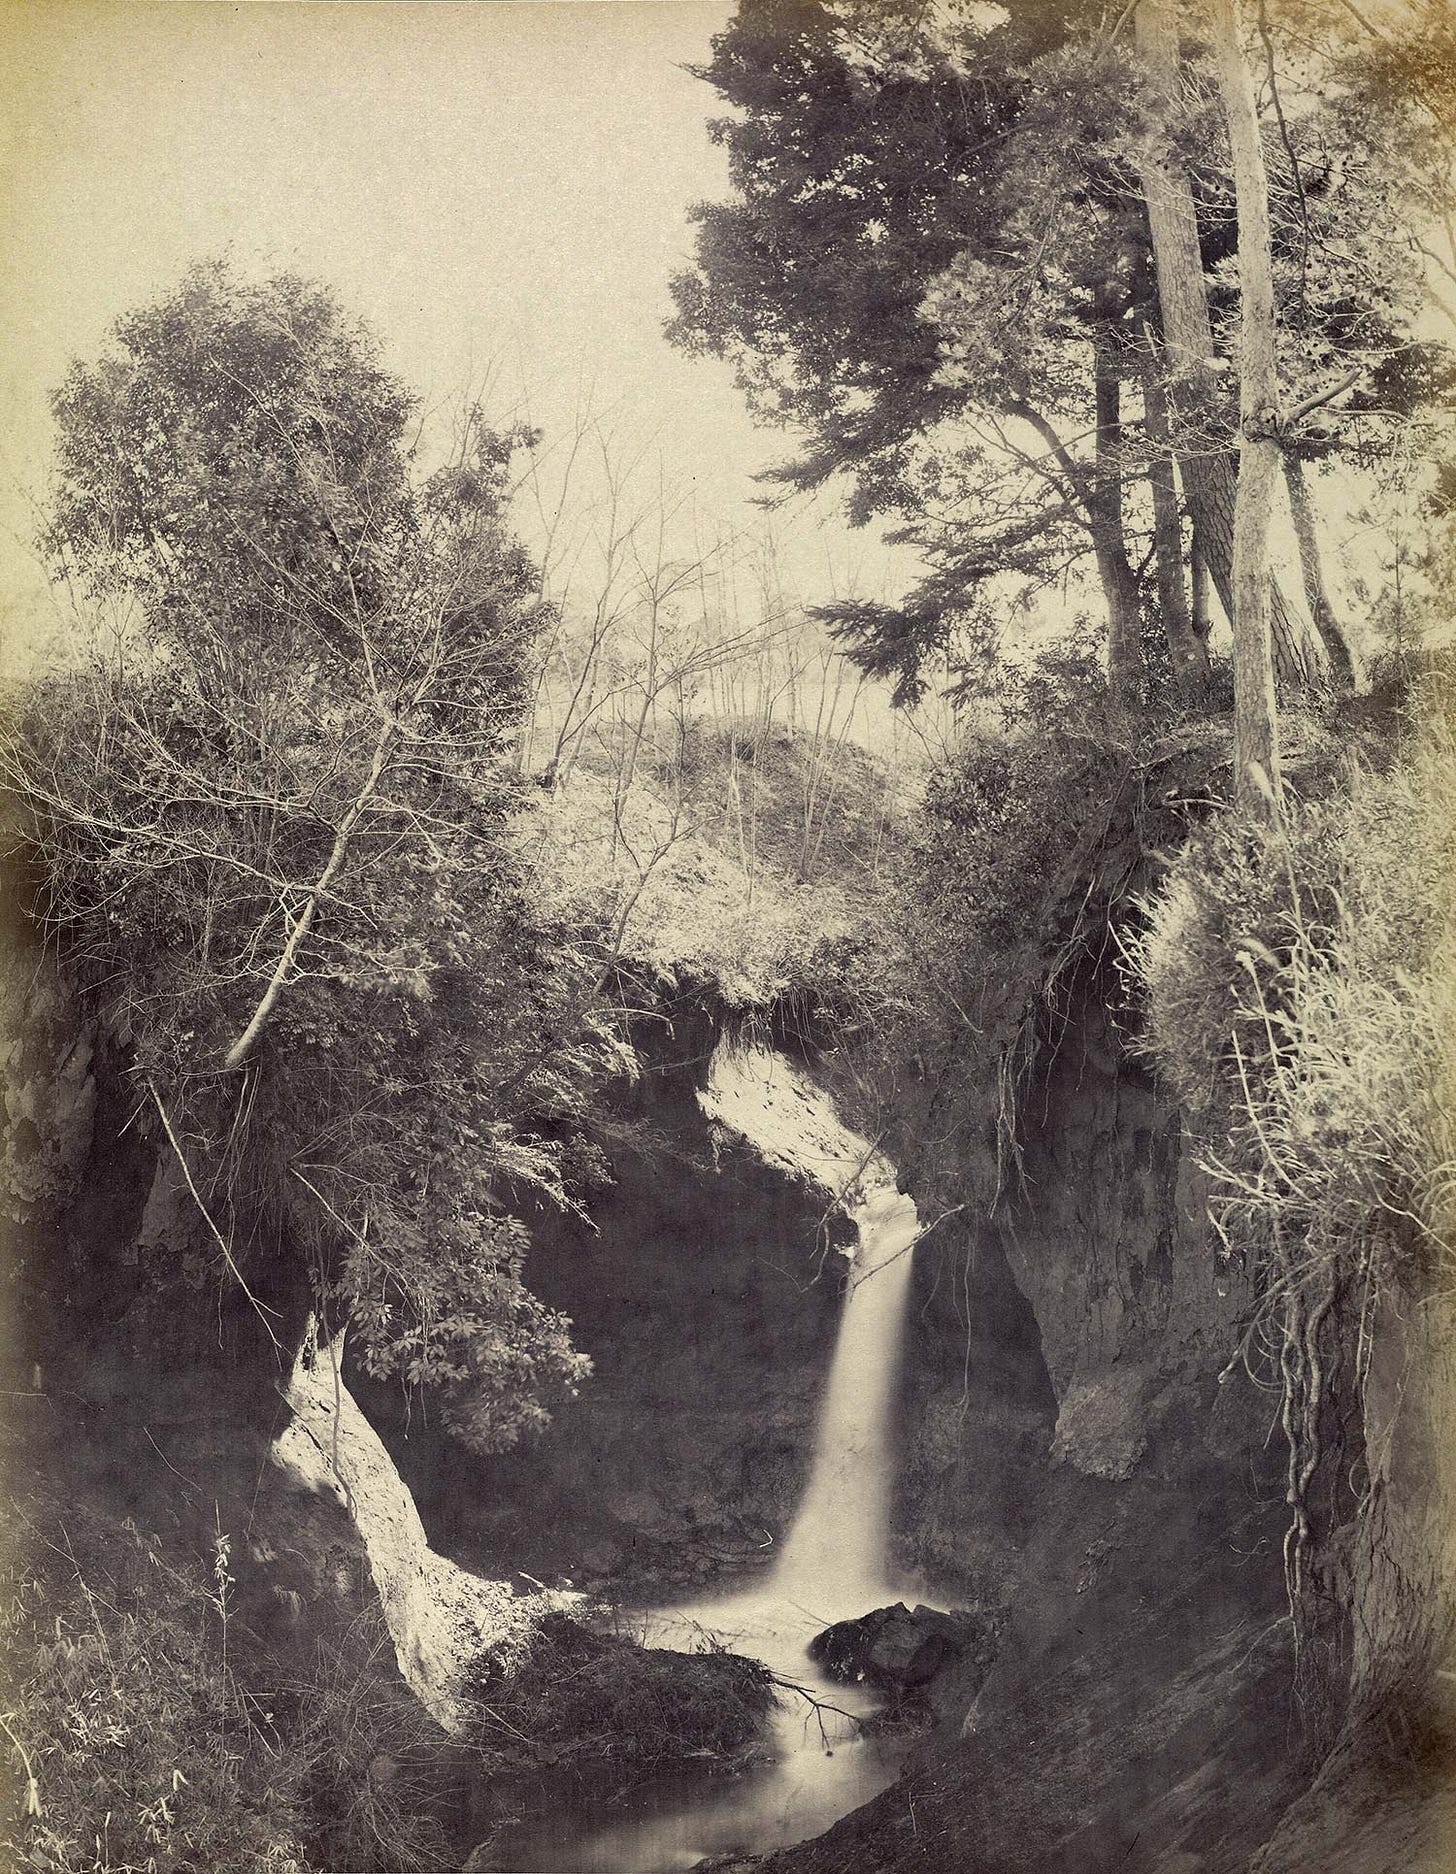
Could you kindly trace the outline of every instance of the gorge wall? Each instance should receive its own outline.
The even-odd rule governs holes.
[[[844,1874],[867,1867],[1061,1874],[1116,1868],[1242,1869],[1301,1785],[1279,1553],[1284,1521],[1281,1441],[1271,1402],[1230,1359],[1248,1292],[1211,1252],[1201,1179],[1178,1122],[1108,1015],[1112,986],[1090,969],[1075,986],[1023,1102],[1023,1176],[993,1220],[928,1245],[942,1291],[952,1289],[957,1258],[1009,1274],[1034,1325],[1045,1376],[1046,1443],[1007,1464],[1016,1512],[1001,1525],[1000,1652],[984,1683],[967,1687],[961,1724],[923,1753],[903,1782],[816,1842],[764,1865]],[[974,1578],[973,1545],[986,1546],[986,1526],[954,1515],[954,1481],[982,1461],[973,1411],[957,1444],[937,1445],[942,1507],[928,1524]],[[907,1491],[936,1470],[930,1451],[935,1392],[910,1376]],[[948,1209],[966,1195],[942,1179],[933,1198]],[[993,1415],[1008,1409],[992,1372]]]
[[[1279,1393],[1253,1384],[1238,1354],[1254,1295],[1243,1273],[1221,1256],[1206,1217],[1207,1186],[1183,1127],[1112,1017],[1116,988],[1095,967],[1084,971],[1038,1064],[1022,1110],[1023,1179],[989,1224],[947,1227],[922,1250],[926,1306],[963,1319],[966,1284],[1005,1268],[1032,1319],[1052,1405],[1042,1451],[1029,1439],[1006,1468],[1015,1496],[993,1539],[963,1482],[982,1460],[976,1418],[992,1425],[1011,1403],[988,1348],[988,1398],[944,1437],[946,1374],[931,1355],[907,1374],[905,1491],[922,1505],[904,1524],[970,1587],[998,1595],[1000,1650],[988,1674],[962,1687],[960,1724],[944,1727],[896,1785],[818,1840],[755,1863],[772,1874],[858,1874],[867,1867],[941,1874],[1303,1873],[1316,1866],[1353,1874],[1437,1873],[1456,1842],[1456,1716],[1449,1451],[1456,1422],[1451,1300],[1441,1290],[1385,1299],[1365,1400],[1342,1399],[1348,1462],[1368,1451],[1370,1494],[1333,1540],[1347,1556],[1326,1683],[1300,1694],[1281,1556],[1288,1520]],[[942,1174],[921,1205],[950,1209],[966,1195]],[[1009,1566],[999,1583],[978,1569],[993,1546]],[[976,1372],[974,1333],[963,1373]]]
[[[444,1729],[454,1729],[450,1677],[466,1655],[505,1644],[541,1610],[503,1584],[469,1579],[430,1550],[414,1505],[378,1440],[329,1365],[328,1350],[296,1358],[309,1321],[309,1295],[282,1252],[248,1257],[247,1289],[218,1261],[192,1265],[178,1209],[195,1201],[174,1176],[165,1146],[136,1114],[136,1087],[124,1076],[125,1049],[83,1010],[64,973],[22,927],[10,927],[0,975],[0,1056],[5,1073],[0,1155],[5,1330],[0,1454],[7,1564],[21,1568],[24,1529],[43,1547],[74,1543],[73,1572],[126,1570],[153,1549],[159,1566],[224,1570],[231,1635],[266,1683],[300,1677],[324,1647],[367,1662],[369,1671],[409,1688]]]
[[[575,1342],[594,1359],[594,1375],[531,1448],[489,1458],[464,1453],[436,1427],[410,1419],[397,1395],[353,1381],[419,1499],[433,1538],[468,1565],[634,1591],[715,1579],[769,1565],[801,1499],[841,1307],[845,1257],[855,1231],[819,1185],[769,1162],[706,1113],[699,1099],[720,1032],[717,1017],[686,1000],[644,1038],[641,1079],[614,1089],[605,1138],[613,1182],[591,1202],[589,1219],[549,1216],[534,1221],[528,1280],[541,1297],[573,1318]],[[936,1230],[917,1248],[894,1439],[901,1455],[892,1523],[896,1562],[924,1590],[986,1606],[1002,1604],[1033,1514],[1056,1412],[1034,1318],[996,1238],[977,1241],[964,1227]]]

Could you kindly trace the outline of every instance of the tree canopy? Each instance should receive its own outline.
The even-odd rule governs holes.
[[[481,1445],[512,1442],[585,1370],[560,1321],[524,1287],[517,1198],[529,1186],[557,1200],[587,1076],[612,1044],[597,1012],[598,965],[532,911],[509,834],[521,785],[508,758],[524,705],[532,641],[542,616],[535,571],[507,524],[508,467],[519,438],[468,412],[447,461],[427,472],[410,435],[417,403],[326,290],[287,275],[252,283],[217,264],[193,271],[167,299],[122,321],[102,359],[74,367],[55,399],[60,451],[47,545],[84,602],[68,664],[34,692],[4,740],[5,776],[24,808],[24,834],[45,860],[45,918],[128,1050],[141,1124],[152,1126],[175,1220],[164,1259],[169,1281],[224,1260],[237,1279],[279,1257],[304,1260],[329,1325],[348,1322],[371,1370],[444,1386],[453,1420]]]
[[[997,624],[986,584],[1048,585],[1085,554],[1093,559],[1109,618],[1112,679],[1134,691],[1148,626],[1165,635],[1175,669],[1196,685],[1205,663],[1183,596],[1188,544],[1180,536],[1179,483],[1200,557],[1230,607],[1237,352],[1241,328],[1229,146],[1200,19],[1174,20],[1170,66],[1160,71],[1147,52],[1142,8],[1116,12],[1082,4],[927,9],[820,0],[744,0],[701,73],[735,110],[713,128],[728,150],[734,197],[700,208],[697,266],[677,281],[676,342],[730,359],[756,411],[804,436],[802,453],[779,473],[793,487],[847,474],[853,515],[891,514],[928,559],[930,578],[900,606],[841,606],[832,617],[854,656],[913,696],[928,658],[959,636],[982,653]],[[1266,144],[1283,375],[1300,396],[1318,394],[1322,417],[1289,440],[1300,459],[1375,445],[1392,388],[1423,375],[1410,327],[1420,281],[1380,160],[1390,129],[1328,57],[1260,13],[1268,62]],[[1307,682],[1326,659],[1292,595],[1271,590],[1280,675]],[[1176,269],[1155,212],[1171,187],[1170,207],[1193,239]],[[1194,347],[1174,315],[1196,300],[1203,336]]]

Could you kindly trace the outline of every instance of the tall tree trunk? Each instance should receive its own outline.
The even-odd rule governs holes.
[[[1283,450],[1283,470],[1298,547],[1307,606],[1320,634],[1337,687],[1351,692],[1364,680],[1360,657],[1338,618],[1327,589],[1313,501],[1301,459],[1291,448]]]
[[[1178,431],[1178,458],[1204,564],[1225,609],[1232,617],[1237,464],[1229,446],[1220,385],[1214,369],[1215,352],[1191,180],[1169,125],[1180,75],[1178,22],[1171,0],[1137,0],[1136,36],[1150,108],[1137,159],[1154,252],[1163,337],[1171,369],[1168,392]],[[1319,672],[1319,648],[1275,581],[1268,607],[1278,676],[1291,685],[1308,685]]]
[[[1159,603],[1176,683],[1185,695],[1196,695],[1210,670],[1206,645],[1194,630],[1183,573],[1182,535],[1166,400],[1154,337],[1143,320],[1143,381],[1144,429],[1149,452],[1147,470],[1154,512],[1154,552]]]
[[[1233,540],[1234,778],[1235,805],[1249,816],[1277,826],[1281,817],[1281,784],[1269,599],[1269,519],[1281,465],[1275,337],[1276,322],[1267,180],[1254,88],[1242,51],[1238,0],[1207,0],[1206,15],[1213,43],[1220,100],[1230,139],[1238,227],[1241,339],[1239,460]]]
[[[1090,518],[1095,556],[1109,611],[1108,682],[1113,701],[1118,704],[1134,704],[1142,671],[1141,626],[1136,579],[1127,555],[1124,528],[1121,447],[1121,387],[1116,362],[1099,346],[1094,367],[1096,426],[1093,502]]]

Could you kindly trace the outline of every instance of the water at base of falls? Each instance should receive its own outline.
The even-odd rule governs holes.
[[[668,1609],[653,1616],[648,1638],[656,1645],[690,1648],[707,1630],[733,1650],[762,1660],[781,1677],[802,1686],[827,1709],[817,1710],[798,1694],[783,1692],[766,1745],[772,1759],[734,1776],[678,1775],[639,1788],[617,1812],[560,1802],[553,1813],[512,1831],[495,1864],[505,1874],[675,1874],[710,1856],[733,1852],[760,1853],[812,1838],[893,1782],[909,1746],[905,1737],[864,1738],[854,1720],[872,1713],[877,1703],[859,1687],[832,1683],[806,1658],[805,1645],[829,1620],[866,1609],[800,1605],[777,1597],[770,1581],[762,1587],[699,1605]]]
[[[811,1838],[892,1782],[909,1746],[905,1738],[864,1736],[859,1723],[879,1702],[860,1688],[831,1682],[807,1657],[807,1644],[823,1628],[900,1598],[890,1578],[886,1550],[892,1478],[890,1429],[917,1221],[914,1203],[896,1189],[892,1168],[840,1122],[827,1095],[780,1057],[763,1050],[719,1050],[702,1103],[711,1115],[748,1139],[766,1157],[840,1192],[860,1234],[820,1414],[809,1482],[776,1567],[750,1588],[645,1616],[649,1644],[691,1651],[706,1633],[738,1653],[761,1659],[780,1678],[802,1687],[818,1704],[788,1689],[781,1693],[764,1762],[736,1776],[676,1776],[631,1792],[629,1816],[557,1800],[552,1812],[511,1831],[492,1864],[504,1874],[673,1874],[715,1854],[765,1852]]]

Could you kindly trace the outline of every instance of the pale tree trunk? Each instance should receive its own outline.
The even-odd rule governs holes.
[[[1226,611],[1232,617],[1237,465],[1225,438],[1211,324],[1191,180],[1169,125],[1179,79],[1179,32],[1172,0],[1137,0],[1136,37],[1150,108],[1145,134],[1139,141],[1138,165],[1153,246],[1163,338],[1171,370],[1168,392],[1179,435],[1178,459],[1204,565]],[[1307,685],[1318,675],[1322,661],[1318,644],[1271,575],[1268,608],[1278,677],[1293,686]]]
[[[1192,624],[1195,635],[1206,650],[1212,627],[1210,596],[1210,585],[1205,557],[1199,550],[1197,535],[1195,530],[1191,557]]]
[[[1144,427],[1148,450],[1147,476],[1151,490],[1154,518],[1154,558],[1159,602],[1175,678],[1181,692],[1196,696],[1209,672],[1207,648],[1194,629],[1183,572],[1182,534],[1166,399],[1153,338],[1145,323],[1143,387]]]
[[[1241,334],[1239,461],[1233,539],[1232,619],[1234,654],[1234,787],[1236,808],[1277,827],[1281,817],[1281,782],[1269,600],[1269,521],[1281,467],[1272,257],[1267,179],[1253,83],[1242,53],[1238,0],[1207,0],[1206,16],[1214,50],[1220,100],[1230,139],[1238,228]]]
[[[1287,447],[1283,454],[1283,469],[1293,525],[1298,545],[1306,603],[1322,639],[1337,687],[1352,692],[1364,681],[1360,657],[1340,621],[1327,591],[1313,500],[1300,457]]]

